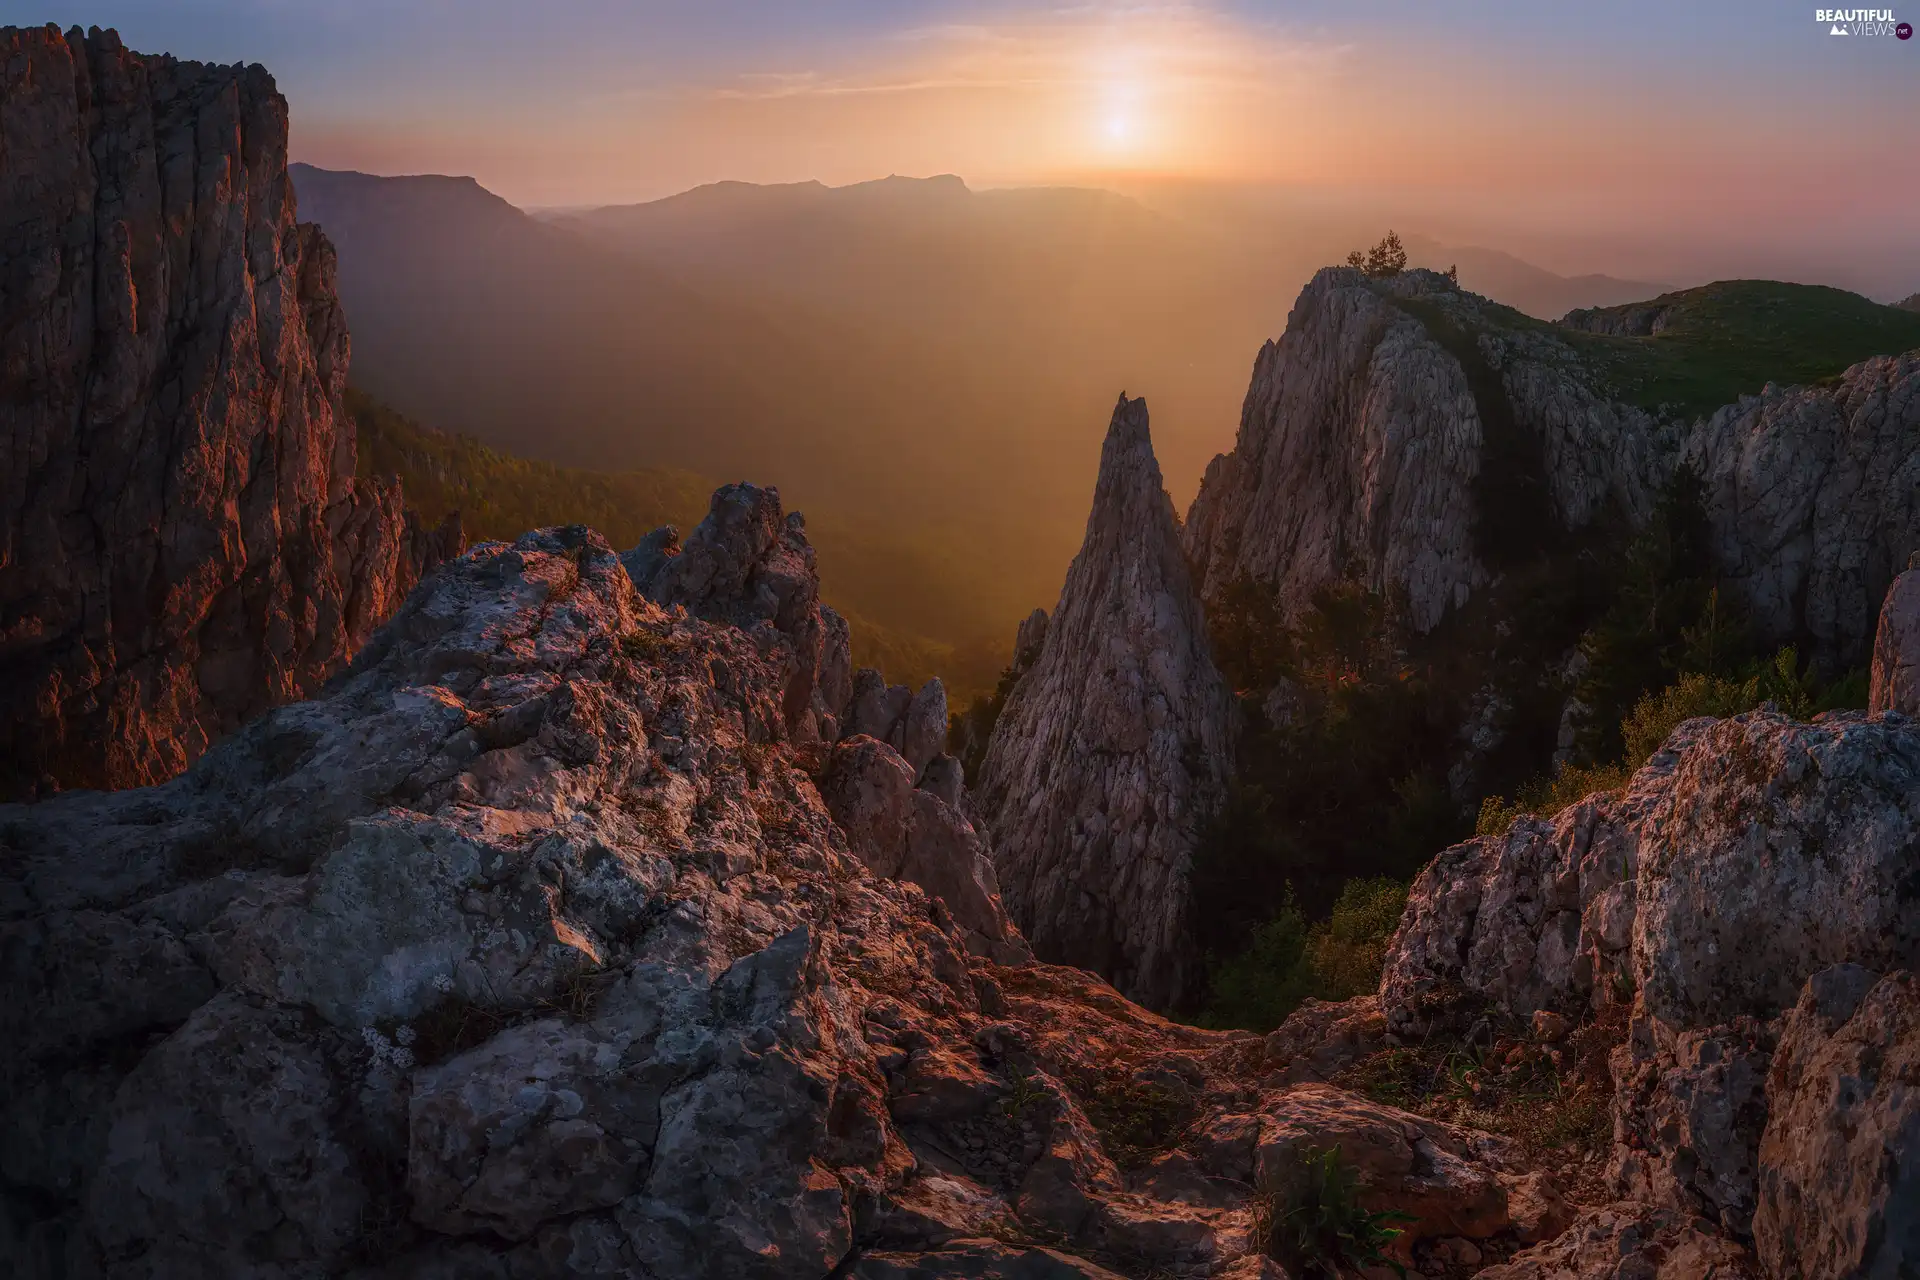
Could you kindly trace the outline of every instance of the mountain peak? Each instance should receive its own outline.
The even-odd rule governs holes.
[[[1232,737],[1230,697],[1209,653],[1204,617],[1179,544],[1178,524],[1152,448],[1146,402],[1121,396],[1110,421],[1086,532],[1033,665],[1014,688],[991,736],[981,772],[983,809],[994,816],[993,837],[1003,896],[1039,956],[1095,969],[1136,1000],[1166,1009],[1188,997],[1201,974],[1188,927],[1188,874],[1201,823],[1223,798]]]

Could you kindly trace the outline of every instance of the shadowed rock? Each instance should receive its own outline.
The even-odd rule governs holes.
[[[1888,591],[1881,612],[1873,651],[1869,706],[1870,712],[1897,711],[1908,716],[1920,716],[1920,552],[1916,552],[1906,571],[1896,578]]]
[[[993,731],[981,770],[980,802],[989,819],[1001,889],[1015,920],[1043,959],[1092,968],[1144,1003],[1164,1009],[1191,995],[1201,975],[1188,919],[1190,858],[1203,821],[1222,800],[1232,751],[1230,696],[1209,654],[1204,618],[1179,545],[1177,523],[1152,450],[1145,402],[1121,398],[1107,434],[1086,533],[1031,667],[1013,689]],[[1022,635],[1037,640],[1042,628],[1030,619]]]
[[[7,174],[0,192],[0,640],[0,795],[153,783],[174,775],[220,738],[272,705],[315,693],[398,604],[425,569],[461,548],[457,522],[430,533],[405,512],[393,483],[355,480],[356,433],[342,406],[350,342],[334,286],[335,254],[318,227],[298,222],[286,169],[287,105],[262,67],[204,64],[128,52],[114,32],[0,27],[0,150]]]

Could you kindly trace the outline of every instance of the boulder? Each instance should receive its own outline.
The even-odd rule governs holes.
[[[1674,1030],[1705,1030],[1743,1016],[1770,1021],[1794,1003],[1807,977],[1834,963],[1898,966],[1920,948],[1914,868],[1920,857],[1920,727],[1900,718],[1831,712],[1806,725],[1764,709],[1722,721],[1683,723],[1619,796],[1593,796],[1549,819],[1521,818],[1505,836],[1483,836],[1440,853],[1415,881],[1402,927],[1389,948],[1382,985],[1382,1006],[1393,1028],[1413,1033],[1430,1021],[1436,1000],[1461,991],[1517,1019],[1543,1009],[1570,1014],[1635,992],[1645,1012]]]
[[[1759,1149],[1758,1208],[1752,1224],[1756,1250],[1770,1274],[1820,1280],[1910,1273],[1920,1267],[1920,1093],[1912,1086],[1920,1067],[1920,981],[1907,969],[1882,976],[1848,964],[1814,974],[1786,1019],[1767,1085],[1769,1111]]]
[[[780,638],[790,668],[782,701],[790,730],[817,738],[830,721],[836,725],[849,696],[850,640],[845,621],[820,601],[815,553],[806,536],[803,515],[783,512],[778,489],[742,483],[724,486],[713,494],[708,513],[682,545],[671,525],[655,531],[621,558],[641,594],[665,607],[680,606],[695,616],[752,631],[763,629]]]
[[[1525,1249],[1505,1262],[1477,1272],[1481,1280],[1667,1280],[1756,1280],[1762,1274],[1747,1250],[1682,1211],[1634,1202],[1623,1202],[1587,1210],[1552,1241]]]

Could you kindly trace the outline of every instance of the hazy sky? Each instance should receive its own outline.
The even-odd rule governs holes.
[[[328,167],[467,174],[523,206],[646,200],[719,178],[848,182],[887,174],[959,173],[977,185],[1061,180],[1124,186],[1150,177],[1267,184],[1291,198],[1377,206],[1426,231],[1525,251],[1559,269],[1688,275],[1765,268],[1873,288],[1866,276],[1920,277],[1920,39],[1831,35],[1809,5],[1770,0],[1292,3],[1049,4],[700,0],[59,0],[28,15],[17,0],[0,0],[8,19],[114,24],[135,49],[267,64],[292,103],[295,157]]]

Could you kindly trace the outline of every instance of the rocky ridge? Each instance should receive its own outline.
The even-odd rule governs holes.
[[[1352,577],[1401,601],[1407,622],[1422,633],[1489,587],[1504,543],[1532,546],[1611,518],[1640,525],[1673,467],[1688,460],[1706,476],[1718,575],[1742,588],[1763,641],[1810,637],[1817,657],[1840,668],[1864,661],[1885,584],[1920,542],[1915,468],[1920,466],[1920,357],[1882,357],[1856,364],[1831,386],[1767,388],[1689,424],[1611,399],[1598,375],[1556,328],[1527,321],[1425,270],[1374,280],[1351,268],[1327,268],[1303,289],[1281,338],[1261,349],[1234,450],[1211,463],[1182,533],[1209,600],[1238,576],[1274,585],[1285,610],[1296,615],[1323,583]],[[1652,336],[1660,316],[1618,308],[1566,320],[1566,330]],[[1481,526],[1503,520],[1498,538]]]
[[[1152,451],[1145,402],[1121,397],[1106,437],[1086,534],[1051,617],[1038,612],[1021,627],[1022,673],[994,727],[980,771],[981,808],[988,816],[1001,884],[1014,919],[1043,959],[1095,969],[1135,1000],[1163,1010],[1191,995],[1202,974],[1188,926],[1188,869],[1202,823],[1223,799],[1234,744],[1231,698],[1211,659],[1204,620],[1179,543],[1178,523]]]
[[[426,568],[460,549],[458,524],[426,531],[403,508],[395,485],[355,480],[355,434],[341,407],[350,343],[334,287],[334,253],[317,227],[299,223],[286,173],[287,105],[262,67],[209,65],[127,52],[114,32],[0,27],[0,147],[8,172],[0,198],[0,661],[0,796],[79,786],[131,786],[162,781],[269,706],[313,694],[394,609]]]
[[[647,598],[605,542],[575,527],[477,546],[426,580],[322,698],[270,711],[168,784],[0,808],[0,954],[5,964],[4,1143],[0,1261],[19,1276],[1080,1276],[1225,1273],[1247,1253],[1250,1187],[1312,1145],[1348,1148],[1371,1193],[1420,1216],[1419,1238],[1543,1231],[1507,1146],[1289,1073],[1256,1036],[1181,1028],[1136,1007],[1087,973],[1033,963],[1001,911],[949,757],[913,772],[891,747],[859,734],[827,745],[792,695],[810,627],[713,622]],[[753,618],[801,539],[783,534],[751,564],[718,564],[742,594],[704,593],[702,610]],[[725,500],[688,545],[724,545]]]

